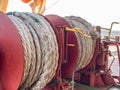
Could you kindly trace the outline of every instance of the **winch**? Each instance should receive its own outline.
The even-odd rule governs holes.
[[[120,37],[117,36],[111,40],[111,32],[113,24],[118,24],[118,22],[112,22],[110,29],[97,26],[93,26],[83,18],[75,16],[69,16],[63,17],[56,15],[52,14],[46,15],[42,15],[46,1],[42,0],[35,0],[31,5],[33,13],[27,12],[11,12],[5,13],[7,4],[7,0],[3,0],[6,1],[2,4],[0,0],[0,5],[3,5],[0,14],[0,90],[94,90],[107,90],[117,83],[118,84],[120,83],[120,76],[113,76],[111,68],[113,61],[109,64],[109,57],[115,57],[110,50],[111,45],[117,47],[118,61],[120,66],[120,51],[119,53]],[[108,35],[103,39],[101,38],[101,34],[102,28],[109,31]],[[31,2],[31,0],[22,0],[25,2]],[[38,11],[35,9],[41,6]]]

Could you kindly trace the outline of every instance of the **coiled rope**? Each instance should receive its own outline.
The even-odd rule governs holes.
[[[12,21],[16,27],[18,31],[21,38],[22,43],[24,51],[24,68],[23,77],[20,86],[20,88],[18,89],[22,90],[26,89],[31,90],[40,90],[44,87],[51,81],[55,74],[57,68],[58,62],[58,45],[57,43],[55,34],[52,29],[50,25],[42,16],[36,14],[26,13],[22,13],[15,12],[11,13],[8,13],[8,16]]]
[[[78,42],[79,49],[78,47],[79,53],[77,63],[75,69],[75,71],[77,71],[83,68],[89,64],[93,56],[94,52],[95,45],[96,43],[96,39],[100,36],[98,36],[97,32],[95,32],[93,28],[90,23],[89,23],[83,19],[79,17],[71,16],[68,17],[68,16],[64,18],[71,24],[73,28],[76,28],[77,26],[77,30],[78,28],[80,32],[84,32],[83,33],[75,32]],[[91,37],[91,38],[89,37],[90,35]]]
[[[19,33],[24,51],[24,70],[23,75],[19,89],[22,90],[40,90],[44,88],[53,78],[56,72],[56,71],[58,64],[58,56],[59,58],[58,50],[58,46],[55,34],[49,23],[45,20],[43,16],[36,14],[26,13],[10,12],[12,13],[8,13],[8,17],[9,17],[16,27]],[[93,28],[88,22],[83,19],[79,17],[69,16],[71,17],[65,17],[65,18],[75,29],[77,26],[77,32],[75,32],[78,41],[79,49],[79,54],[77,62],[75,69],[75,71],[77,71],[83,68],[90,63],[91,59],[92,59],[96,42],[96,40],[98,37],[97,33],[95,32]]]

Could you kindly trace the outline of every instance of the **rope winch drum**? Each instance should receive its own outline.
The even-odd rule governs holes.
[[[75,67],[75,71],[77,71],[86,67],[91,61],[94,54],[95,44],[96,46],[96,39],[99,37],[96,31],[94,31],[94,29],[90,23],[89,23],[85,20],[79,17],[72,16],[68,16],[64,18],[71,24],[73,28],[76,28],[77,26],[78,30],[76,33],[75,31],[76,38],[77,36],[78,46],[78,51],[79,49],[78,54],[79,52],[78,57],[77,63]],[[80,33],[79,32],[79,31],[83,33],[87,35],[86,36]]]
[[[94,49],[96,44],[96,40],[98,37],[97,33],[94,30],[91,24],[88,23],[88,22],[81,18],[72,16],[63,18],[56,15],[50,15],[44,16],[36,14],[29,13],[9,12],[11,13],[7,13],[7,16],[1,13],[0,12],[1,20],[2,20],[3,17],[3,23],[0,21],[0,25],[1,35],[0,39],[1,47],[1,52],[0,56],[2,60],[1,71],[0,69],[1,74],[0,78],[2,78],[3,86],[6,90],[10,88],[15,88],[12,90],[15,90],[19,88],[20,90],[24,89],[35,90],[40,90],[44,88],[47,84],[51,82],[56,75],[61,71],[62,75],[62,77],[66,77],[68,75],[72,73],[72,71],[78,71],[86,67],[91,61],[94,54]],[[16,82],[16,88],[13,84],[14,83],[8,82],[12,84],[11,85],[6,86],[5,80],[13,81]],[[16,76],[11,78],[11,75],[9,75],[13,70],[17,72],[18,73],[13,76]],[[68,28],[76,30],[76,32],[73,32],[65,29],[65,27]],[[4,68],[7,67],[8,63],[10,64],[9,67],[13,69]],[[9,50],[10,46],[13,48],[13,52]],[[67,37],[64,37],[64,35],[59,35],[61,34],[65,34],[66,31]],[[3,24],[6,24],[9,28],[5,27]],[[67,62],[63,63],[65,58],[66,60],[67,58]],[[9,46],[5,46],[7,41]],[[18,65],[18,68],[15,67],[14,64]],[[74,44],[74,46],[69,46],[70,44]],[[65,54],[64,49],[67,49],[66,53]],[[17,59],[18,61],[21,65],[17,64]],[[8,80],[4,77],[7,76]],[[9,38],[6,38],[7,34]],[[13,60],[13,63],[11,63],[11,60]],[[20,55],[18,56],[18,58],[16,54]],[[10,42],[8,42],[8,39],[9,39]],[[66,58],[63,57],[66,55]],[[78,29],[73,29],[76,28]],[[59,31],[62,30],[61,32]],[[19,80],[18,78],[19,75]]]
[[[55,34],[54,33],[51,27],[47,21],[41,16],[36,14],[26,13],[19,13],[16,12],[12,13],[8,13],[8,16],[12,21],[15,25],[20,35],[24,51],[24,57],[25,61],[24,66],[24,70],[23,77],[21,83],[20,89],[30,88],[32,90],[39,90],[46,86],[47,82],[48,84],[54,76],[55,74],[58,62],[58,47]]]

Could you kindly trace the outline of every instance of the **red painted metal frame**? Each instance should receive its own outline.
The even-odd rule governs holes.
[[[78,54],[78,44],[77,39],[74,32],[66,32],[64,29],[64,27],[67,27],[72,28],[70,24],[63,18],[59,16],[55,15],[49,15],[45,16],[55,27],[56,28],[55,31],[58,32],[61,37],[60,37],[62,42],[64,46],[63,47],[62,53],[63,57],[62,58],[62,62],[58,64],[62,64],[62,68],[61,73],[62,71],[62,77],[66,77],[70,74],[71,74],[77,62]],[[73,47],[68,47],[67,44],[70,43],[75,44],[75,46]],[[66,39],[66,42],[63,41]],[[68,36],[65,36],[66,35]]]
[[[22,76],[23,72],[24,59],[23,58],[23,52],[22,43],[19,36],[18,32],[16,28],[7,16],[7,15],[4,14],[0,12],[0,82],[1,90],[17,90],[21,81]]]
[[[112,45],[116,46],[118,55],[119,65],[119,76],[112,76],[119,80],[119,84],[120,82],[120,50],[119,45],[120,47],[120,42],[112,41],[106,41],[103,43],[107,46],[111,46]]]
[[[105,42],[103,43],[101,43],[101,39],[100,37],[97,41],[95,50],[93,58],[89,64],[88,67],[87,65],[85,69],[84,67],[84,69],[77,72],[75,73],[79,73],[80,79],[76,79],[78,82],[84,84],[89,85],[93,87],[103,87],[107,85],[110,85],[115,84],[115,83],[112,76],[111,77],[110,70],[106,67],[108,67],[108,49],[107,44],[110,44]],[[97,32],[98,30],[100,34],[100,27],[97,27]],[[104,60],[105,63],[101,65],[101,64]],[[110,43],[112,43],[111,41]],[[99,65],[98,63],[99,61]]]

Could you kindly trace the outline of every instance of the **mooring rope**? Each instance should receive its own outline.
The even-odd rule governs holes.
[[[44,88],[53,78],[56,72],[58,64],[58,59],[59,55],[58,50],[58,46],[55,34],[52,28],[48,22],[47,22],[43,16],[36,14],[30,13],[26,13],[10,12],[12,13],[8,13],[8,17],[9,17],[16,27],[19,33],[21,40],[24,52],[24,68],[23,75],[19,88],[21,90],[40,90]],[[75,28],[77,27],[75,34],[77,38],[79,48],[78,46],[78,49],[79,53],[77,63],[74,71],[77,71],[83,68],[90,63],[91,59],[92,59],[96,42],[96,40],[98,37],[98,36],[94,30],[90,23],[79,17],[69,16],[71,17],[65,17],[66,20]],[[74,79],[74,75],[73,73],[73,77]]]
[[[27,78],[23,85],[21,86],[24,87],[28,87],[29,86],[30,87],[32,83],[35,83],[33,82],[37,80],[36,79],[38,76],[38,74],[39,76],[42,70],[43,65],[41,64],[43,64],[41,58],[41,51],[40,42],[40,38],[37,36],[40,35],[37,31],[36,33],[37,28],[35,27],[37,27],[35,23],[30,17],[23,13],[21,14],[23,15],[19,14],[17,15],[16,13],[16,16],[22,19],[25,24],[29,29],[32,36],[34,40],[34,43],[36,52],[33,54],[36,54],[36,62],[35,66],[32,67],[35,67],[34,71],[36,72],[32,73],[32,70],[29,74],[29,76],[27,76]]]
[[[77,63],[75,69],[75,71],[77,71],[83,68],[89,64],[93,56],[94,52],[95,44],[96,44],[96,40],[98,37],[98,35],[94,30],[90,23],[89,23],[85,20],[79,17],[72,16],[68,16],[64,18],[71,24],[73,28],[77,28],[75,27],[79,28],[80,32],[82,32],[88,36],[85,36],[77,32],[75,34],[77,38],[78,42],[78,47],[79,45],[78,50],[79,51]],[[87,37],[89,36],[93,37],[91,38]]]
[[[21,83],[23,83],[27,77],[30,69],[31,64],[31,60],[32,56],[31,57],[32,49],[31,48],[32,46],[30,42],[31,39],[32,41],[32,38],[30,34],[28,34],[29,32],[27,27],[23,24],[22,20],[14,16],[9,15],[9,16],[13,22],[16,26],[21,37],[22,43],[24,50],[24,60],[25,58],[24,63],[24,69],[23,78]]]
[[[58,46],[55,34],[50,25],[42,16],[36,14],[26,13],[21,13],[15,12],[13,13],[9,13],[8,15],[9,17],[15,25],[20,35],[24,51],[24,69],[23,76],[20,87],[19,89],[24,90],[24,89],[35,90],[40,90],[44,87],[51,81],[54,76],[55,75],[58,63]]]

